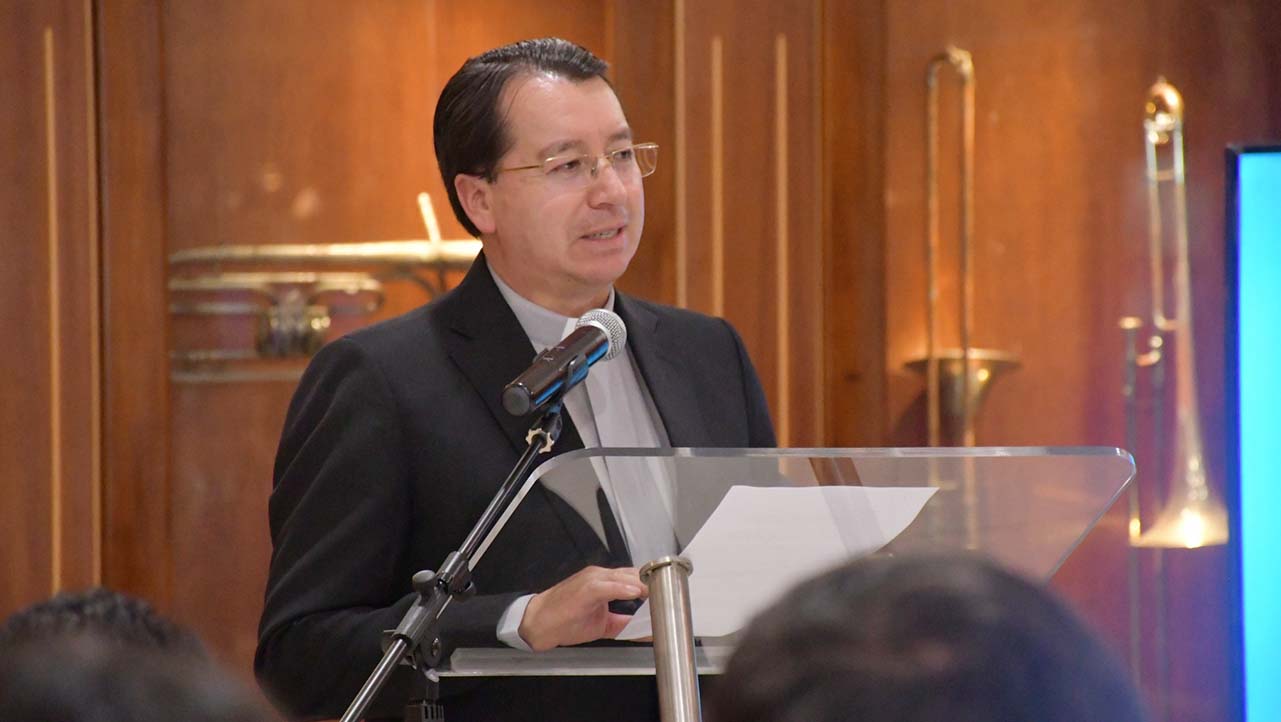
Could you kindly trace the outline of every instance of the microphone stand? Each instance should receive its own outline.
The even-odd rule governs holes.
[[[408,706],[405,715],[413,714],[415,706],[423,706],[428,712],[419,719],[444,719],[438,706],[433,703],[438,678],[434,670],[440,663],[443,650],[437,630],[439,617],[450,602],[457,598],[463,600],[475,592],[470,576],[471,562],[480,546],[515,499],[539,455],[551,451],[563,428],[562,405],[564,386],[527,434],[527,448],[459,549],[449,554],[438,572],[423,570],[413,576],[413,586],[418,596],[395,630],[388,632],[390,643],[386,645],[384,655],[341,718],[341,722],[357,722],[405,656],[410,655],[410,666],[419,669],[426,678],[429,693],[425,702]],[[427,653],[421,648],[425,640],[429,645]]]

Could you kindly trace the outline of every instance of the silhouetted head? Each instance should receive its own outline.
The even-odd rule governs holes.
[[[1044,589],[977,557],[952,555],[909,558],[869,558],[848,564],[800,585],[759,617],[748,628],[711,696],[709,720],[716,722],[986,722],[996,720],[1007,722],[1132,722],[1146,718],[1139,697],[1112,654],[1065,605]]]
[[[13,614],[0,627],[0,650],[28,643],[34,643],[71,636],[93,636],[111,644],[161,650],[204,658],[206,653],[202,644],[194,634],[161,616],[144,600],[100,587],[78,592],[65,592]]]

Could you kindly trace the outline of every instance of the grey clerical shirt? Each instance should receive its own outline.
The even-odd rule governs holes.
[[[593,365],[587,379],[565,395],[564,404],[585,447],[668,447],[670,443],[650,393],[639,372],[629,347],[609,361],[600,361]],[[560,342],[574,327],[577,320],[542,307],[519,295],[490,266],[490,271],[500,292],[513,311],[535,350],[539,352]],[[497,631],[498,639],[509,646],[526,650],[531,649],[519,635],[518,628],[531,595],[526,595],[512,603],[500,619]],[[662,549],[662,541],[654,543],[654,549],[633,549],[638,558],[655,558],[663,553],[674,553],[675,549]],[[659,484],[654,487],[668,511],[672,508],[671,490],[668,484]],[[612,506],[618,508],[617,492],[610,486],[608,472],[602,475],[602,486]],[[615,294],[612,288],[604,308],[613,311]],[[629,540],[633,545],[639,543],[628,533]]]

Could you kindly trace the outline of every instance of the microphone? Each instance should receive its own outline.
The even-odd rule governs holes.
[[[579,318],[573,331],[560,342],[538,354],[529,368],[504,388],[502,395],[502,403],[507,412],[515,416],[524,416],[543,407],[549,400],[563,395],[586,377],[590,366],[600,360],[609,360],[620,354],[626,345],[626,329],[619,315],[605,309],[592,309]]]

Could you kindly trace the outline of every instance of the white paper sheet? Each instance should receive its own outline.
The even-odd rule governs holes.
[[[847,560],[872,553],[901,533],[916,517],[936,489],[932,487],[892,488],[829,486],[809,487],[760,487],[734,486],[681,554],[693,564],[690,589],[694,635],[713,637],[734,633],[796,583]],[[631,641],[652,635],[648,602],[642,605],[618,638]]]

